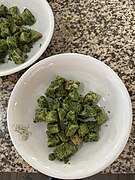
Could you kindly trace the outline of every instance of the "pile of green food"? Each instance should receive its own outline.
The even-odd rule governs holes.
[[[33,29],[26,28],[25,25],[29,25],[29,26],[33,25],[36,21],[36,20],[32,13],[26,8],[24,10],[21,15],[17,6],[14,6],[9,9],[5,6],[4,5],[0,5],[0,63],[4,63],[6,55],[10,55],[8,59],[12,60],[17,64],[19,64],[24,63],[28,56],[27,53],[29,53],[35,42],[42,37],[42,34],[39,32]]]
[[[75,80],[65,80],[63,77],[57,76],[55,80],[51,82],[50,86],[47,89],[45,93],[46,97],[44,95],[38,98],[37,100],[39,108],[35,110],[35,115],[34,122],[36,123],[44,121],[47,123],[47,131],[46,131],[48,139],[48,147],[55,147],[53,151],[54,152],[49,155],[49,159],[52,160],[57,159],[66,163],[70,158],[74,154],[78,151],[81,146],[82,142],[91,142],[99,140],[99,136],[100,126],[106,121],[106,117],[99,106],[96,104],[99,99],[99,95],[94,92],[90,91],[84,96],[79,94],[79,90],[80,82]]]

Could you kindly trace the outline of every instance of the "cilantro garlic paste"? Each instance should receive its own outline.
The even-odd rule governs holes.
[[[101,125],[106,122],[106,115],[102,111],[97,102],[100,98],[100,96],[94,92],[90,91],[84,96],[79,93],[80,82],[76,80],[65,80],[63,77],[57,76],[55,80],[52,81],[50,85],[47,89],[44,95],[40,96],[37,100],[38,104],[38,109],[35,110],[35,114],[34,123],[45,121],[47,124],[47,129],[46,133],[48,138],[48,147],[54,147],[53,152],[49,156],[49,160],[56,160],[63,161],[67,163],[71,157],[73,155],[81,148],[81,144],[89,142],[95,142],[99,140],[99,133]]]
[[[19,10],[17,6],[14,6],[8,9],[6,6],[2,5],[0,5],[0,63],[4,63],[5,62],[5,58],[8,54],[9,58],[9,60],[13,60],[15,64],[20,64],[25,62],[25,61],[28,57],[27,53],[29,53],[35,42],[42,37],[42,34],[39,32],[33,29],[28,29],[30,28],[25,27],[25,25],[31,26],[32,25],[36,22],[36,20],[32,13],[26,8],[25,8],[21,14],[20,14]]]

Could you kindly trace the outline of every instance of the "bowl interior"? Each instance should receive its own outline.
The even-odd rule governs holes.
[[[48,175],[60,178],[66,178],[71,179],[85,177],[95,174],[102,170],[116,159],[124,147],[128,138],[131,126],[131,109],[130,100],[126,88],[116,74],[108,67],[106,65],[95,59],[87,56],[72,54],[66,54],[64,55],[57,55],[46,59],[36,64],[25,73],[18,82],[11,96],[8,111],[8,124],[10,135],[15,146],[24,159],[35,168]],[[97,142],[83,144],[83,147],[71,158],[70,165],[55,161],[52,162],[48,160],[48,154],[53,150],[47,147],[47,139],[45,131],[46,127],[45,123],[33,124],[34,112],[37,107],[36,99],[44,93],[52,80],[54,79],[57,74],[68,79],[74,79],[78,80],[83,84],[81,87],[81,92],[85,94],[90,90],[97,92],[102,97],[99,103],[104,109],[108,116],[108,120],[102,127],[100,133],[100,140]],[[27,141],[20,141],[17,133],[13,131],[13,125],[18,123],[30,125],[30,130],[32,134]]]
[[[18,71],[28,66],[38,59],[43,52],[44,52],[48,45],[51,39],[53,33],[54,23],[52,11],[49,5],[46,1],[47,0],[33,0],[35,1],[31,0],[27,1],[28,0],[12,0],[4,1],[6,0],[1,0],[0,4],[3,4],[9,8],[13,6],[17,6],[19,9],[21,14],[23,12],[24,8],[28,8],[36,18],[36,22],[35,24],[31,26],[26,26],[30,29],[31,28],[36,30],[42,33],[43,37],[36,42],[33,46],[30,53],[28,53],[28,58],[25,63],[18,65],[17,65],[12,61],[8,61],[8,63],[0,64],[0,76],[7,75]]]

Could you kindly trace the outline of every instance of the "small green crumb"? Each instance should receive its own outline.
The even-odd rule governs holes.
[[[54,153],[49,154],[49,157],[48,157],[50,161],[51,161],[55,160],[55,156]]]

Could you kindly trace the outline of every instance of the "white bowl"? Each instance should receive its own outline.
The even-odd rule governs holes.
[[[123,83],[113,70],[103,63],[89,56],[78,54],[67,53],[53,56],[40,61],[24,73],[17,83],[11,95],[8,106],[7,117],[8,127],[11,139],[17,150],[20,154],[32,167],[45,174],[53,177],[65,179],[75,179],[87,177],[95,174],[106,168],[108,166],[117,158],[124,148],[129,137],[132,121],[132,111],[130,97]],[[48,160],[48,154],[53,150],[47,147],[47,139],[45,131],[45,123],[33,124],[34,112],[37,106],[37,98],[45,92],[50,83],[55,78],[56,74],[62,76],[68,79],[74,79],[78,80],[84,84],[84,93],[88,92],[90,89],[101,95],[102,97],[99,103],[105,110],[108,115],[109,119],[102,127],[100,133],[100,140],[97,142],[83,144],[83,146],[71,159],[69,164],[64,164],[61,162]],[[13,129],[13,124],[28,124],[30,125],[30,130],[33,134],[25,141],[21,141],[18,136],[18,135]]]
[[[8,61],[8,63],[0,64],[0,76],[3,76],[11,74],[19,71],[29,66],[33,63],[41,56],[48,46],[52,37],[54,29],[54,17],[51,8],[46,0],[18,0],[12,0],[4,1],[6,0],[1,0],[0,3],[1,4],[3,4],[9,8],[13,6],[17,6],[19,8],[20,12],[22,12],[24,8],[28,8],[36,18],[36,22],[34,25],[30,26],[28,26],[28,28],[32,28],[42,33],[43,37],[34,44],[33,47],[28,55],[29,56],[25,63],[18,65],[17,65],[12,61]],[[40,44],[42,45],[40,48]]]

